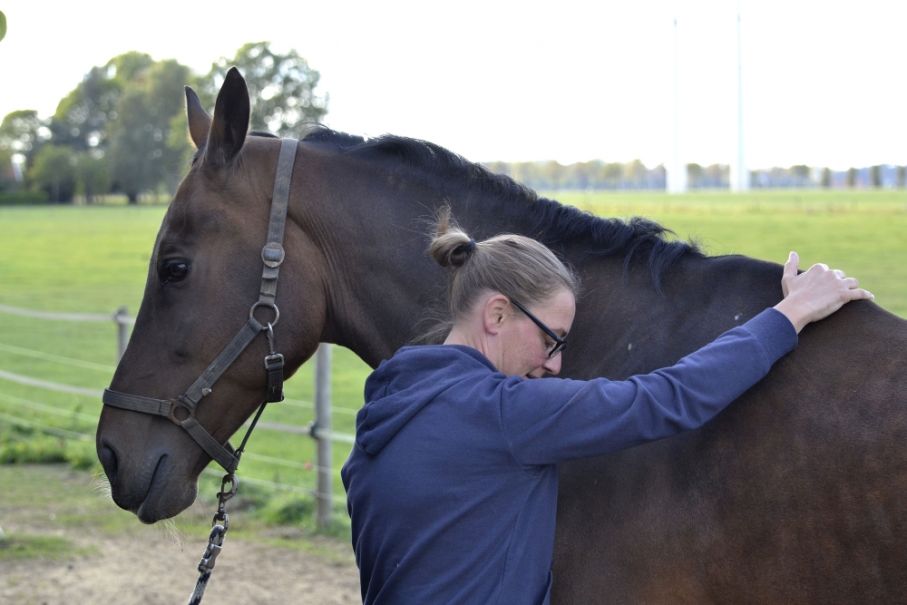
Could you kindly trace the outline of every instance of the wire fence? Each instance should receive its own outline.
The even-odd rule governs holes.
[[[266,489],[313,496],[315,502],[318,526],[327,526],[331,521],[333,507],[345,507],[345,498],[334,494],[333,483],[340,469],[332,464],[332,443],[353,444],[355,436],[331,431],[331,414],[355,415],[358,410],[331,405],[330,394],[331,345],[322,344],[316,355],[315,402],[288,398],[279,405],[313,412],[314,420],[308,426],[268,421],[258,422],[258,429],[292,435],[303,435],[315,441],[317,455],[314,464],[249,451],[243,455],[244,460],[257,462],[259,468],[272,469],[278,474],[280,469],[315,473],[317,479],[314,488],[295,483],[242,474],[243,481]],[[14,383],[26,389],[28,397],[14,396],[0,391],[0,420],[10,424],[65,439],[91,442],[95,440],[94,429],[100,413],[102,389],[69,384],[41,376],[35,376],[0,368],[0,382]],[[118,359],[123,354],[134,320],[123,306],[111,314],[39,311],[0,304],[0,313],[48,322],[113,322],[116,326]],[[115,366],[24,346],[20,343],[0,342],[0,351],[10,357],[48,362],[90,372],[92,376],[109,376],[115,371]],[[68,396],[78,402],[75,406],[55,404],[47,400],[47,392]],[[205,469],[205,475],[221,476],[217,469]],[[61,426],[50,418],[64,418],[68,426]],[[83,408],[96,412],[86,413]],[[85,407],[85,399],[91,402]]]

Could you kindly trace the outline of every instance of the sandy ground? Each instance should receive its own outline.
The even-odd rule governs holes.
[[[0,603],[5,605],[110,604],[184,604],[195,586],[197,565],[206,544],[206,537],[187,535],[173,526],[145,526],[138,522],[105,523],[105,513],[86,512],[84,502],[74,512],[54,498],[35,497],[29,505],[0,493],[0,527],[6,535],[55,535],[69,540],[82,553],[49,559],[0,560]],[[293,537],[294,529],[267,529],[250,539],[230,533],[243,521],[242,512],[231,514],[231,526],[205,595],[205,603],[238,604],[297,603],[319,605],[360,604],[357,572],[349,547],[343,541],[307,536],[297,536],[304,549],[269,546],[268,538]],[[73,489],[86,489],[84,475],[59,467],[38,467],[34,472],[54,471],[47,476],[48,485],[56,484],[53,491],[63,495]],[[206,523],[200,515],[211,516],[201,511],[189,514],[190,523]],[[109,516],[121,514],[108,499]],[[102,496],[93,497],[104,507]],[[10,467],[0,467],[3,474]]]

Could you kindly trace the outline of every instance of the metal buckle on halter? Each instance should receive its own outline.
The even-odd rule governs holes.
[[[262,261],[267,267],[274,268],[279,267],[282,263],[285,257],[285,251],[282,245],[276,242],[269,242],[262,248],[261,255]]]
[[[284,368],[284,355],[273,352],[265,356],[264,361],[264,366],[266,370],[267,385],[266,386],[266,402],[279,402],[284,400],[283,386],[284,380],[283,370]]]
[[[282,370],[284,366],[284,356],[279,353],[273,353],[265,356],[264,361],[264,367],[268,372],[276,370]]]
[[[283,386],[284,380],[284,356],[276,351],[273,324],[269,323],[264,328],[268,344],[269,354],[264,357],[264,366],[266,370],[267,383],[266,388],[266,402],[278,402],[284,400]]]

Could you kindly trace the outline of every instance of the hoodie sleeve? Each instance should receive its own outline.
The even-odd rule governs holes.
[[[770,307],[744,324],[728,331],[709,344],[682,359],[675,365],[621,381],[610,381],[603,378],[585,381],[550,378],[535,380],[508,378],[500,384],[500,416],[504,435],[516,460],[523,464],[549,464],[575,458],[604,454],[700,427],[766,375],[773,364],[797,345],[797,333],[785,316]]]

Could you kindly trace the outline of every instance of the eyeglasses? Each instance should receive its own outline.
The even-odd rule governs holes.
[[[567,345],[566,339],[559,336],[539,319],[530,312],[522,305],[514,299],[510,299],[511,303],[516,307],[534,323],[549,337],[554,341],[554,343],[548,353],[549,360],[563,351]]]

